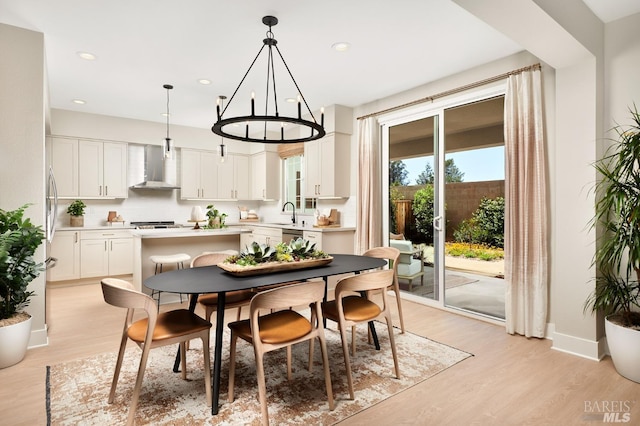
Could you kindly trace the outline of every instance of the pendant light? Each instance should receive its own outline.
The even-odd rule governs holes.
[[[226,148],[224,144],[224,137],[221,137],[221,142],[219,147],[220,161],[222,163],[224,163],[225,159],[226,152],[225,151]],[[222,108],[224,105],[224,101],[227,97],[224,95],[219,95],[218,97],[217,104],[221,106]]]
[[[162,85],[167,92],[166,120],[166,135],[164,147],[164,159],[175,159],[175,150],[173,145],[173,141],[171,139],[169,135],[169,124],[170,120],[169,101],[169,91],[173,89],[173,86],[169,84]]]
[[[225,138],[248,142],[265,143],[294,143],[311,141],[322,138],[325,134],[324,123],[324,113],[321,113],[320,123],[318,123],[283,57],[272,32],[272,27],[278,24],[278,19],[273,16],[264,16],[262,21],[269,29],[258,53],[228,102],[226,107],[222,109],[219,99],[217,107],[217,119],[212,128],[212,132]],[[267,64],[267,73],[265,93],[265,113],[256,115],[255,100],[255,92],[252,92],[250,103],[250,114],[236,117],[224,118],[225,113],[233,101],[235,96],[261,54],[266,49],[268,53]],[[273,55],[274,47],[298,92],[297,117],[281,116],[278,110],[274,60]],[[301,100],[312,119],[308,120],[302,118]],[[296,126],[299,131],[285,132],[285,124]],[[273,92],[273,112],[269,114],[269,100],[271,92]],[[251,135],[255,132],[262,133],[258,138]],[[275,129],[269,126],[277,125]]]

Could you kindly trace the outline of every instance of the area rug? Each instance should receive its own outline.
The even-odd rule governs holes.
[[[399,360],[401,379],[396,379],[393,374],[393,365],[386,326],[376,322],[381,348],[380,352],[368,344],[365,329],[359,328],[356,355],[351,359],[356,400],[349,400],[339,332],[332,328],[326,330],[335,410],[329,412],[323,377],[319,346],[315,345],[313,371],[307,370],[308,343],[297,344],[293,349],[293,379],[289,382],[286,378],[286,354],[284,350],[265,354],[265,375],[267,379],[268,407],[271,424],[277,425],[322,424],[333,424],[366,409],[451,367],[473,355],[410,333],[401,334],[394,328]],[[173,346],[151,350],[136,415],[137,425],[247,425],[260,424],[260,407],[258,403],[253,348],[242,341],[238,342],[235,394],[235,402],[227,402],[229,334],[225,332],[219,414],[214,417],[205,403],[202,351],[200,341],[192,341],[187,356],[187,381],[171,371],[177,348]],[[133,345],[127,349],[114,403],[106,404],[117,353],[109,353],[47,367],[47,409],[48,425],[112,425],[125,423],[141,352]]]

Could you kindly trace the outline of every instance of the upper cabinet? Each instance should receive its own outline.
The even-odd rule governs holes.
[[[347,198],[350,194],[350,175],[351,171],[350,158],[350,135],[339,133],[331,133],[321,139],[305,143],[304,147],[305,175],[305,196],[312,198]]]
[[[226,199],[249,200],[249,178],[250,174],[249,163],[249,158],[243,155],[228,153],[225,157],[225,161],[217,165],[217,199]]]
[[[186,149],[181,149],[181,199],[215,199],[217,194],[217,188],[216,184],[217,176],[216,156],[215,152]]]
[[[304,168],[305,178],[304,193],[305,197],[322,199],[345,198],[350,197],[351,153],[351,137],[353,126],[353,113],[351,108],[339,105],[333,105],[325,108],[325,124],[326,136],[321,139],[304,143]]]
[[[251,200],[277,200],[280,196],[280,159],[277,152],[265,151],[255,154],[251,158],[251,174],[252,178],[251,195]]]
[[[55,174],[58,193],[59,198],[76,198],[80,197],[92,199],[109,198],[127,198],[128,194],[127,177],[127,144],[123,143],[81,140],[58,138],[51,138],[51,164]]]

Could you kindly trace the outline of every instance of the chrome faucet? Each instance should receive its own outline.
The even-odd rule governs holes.
[[[285,210],[287,205],[291,205],[293,209],[292,217],[291,218],[292,224],[296,224],[296,218],[295,209],[295,205],[291,202],[285,202],[282,208],[283,213]]]

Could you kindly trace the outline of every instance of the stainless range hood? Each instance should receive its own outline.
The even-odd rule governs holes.
[[[129,144],[129,166],[130,182],[140,182],[130,187],[132,189],[168,190],[181,189],[176,184],[176,159],[164,159],[163,147],[155,145],[137,145]]]

